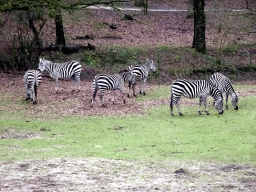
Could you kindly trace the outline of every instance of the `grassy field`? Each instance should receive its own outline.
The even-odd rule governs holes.
[[[37,119],[24,119],[15,115],[11,114],[6,111],[1,111],[0,122],[0,132],[1,136],[0,145],[0,162],[33,159],[47,159],[61,157],[65,158],[70,157],[75,158],[92,157],[114,159],[139,160],[154,160],[158,161],[171,160],[188,160],[192,159],[196,160],[218,162],[255,164],[256,160],[256,131],[255,127],[256,121],[256,99],[253,95],[240,98],[238,111],[233,110],[230,103],[230,110],[225,110],[224,115],[219,115],[217,111],[210,105],[209,111],[211,115],[205,115],[199,116],[197,112],[197,106],[184,104],[181,109],[184,113],[184,117],[177,116],[171,117],[168,105],[156,106],[152,107],[143,115],[110,116],[70,117],[49,120],[49,121]],[[162,98],[169,98],[169,86],[164,86],[151,92],[145,97],[139,97],[137,102],[143,102],[153,100],[162,96]],[[240,91],[246,90],[249,91],[255,89],[254,85],[243,86],[239,85],[234,88]],[[174,113],[178,114],[175,108]]]

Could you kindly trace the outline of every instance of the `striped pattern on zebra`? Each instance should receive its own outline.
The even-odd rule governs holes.
[[[209,79],[211,83],[217,87],[221,92],[222,93],[226,92],[226,109],[228,109],[228,96],[230,95],[232,99],[231,98],[232,106],[233,104],[235,110],[238,110],[238,96],[235,92],[231,82],[226,76],[221,73],[214,73]]]
[[[80,90],[80,78],[81,68],[82,70],[81,64],[77,61],[71,61],[64,63],[54,63],[51,61],[43,59],[40,58],[40,60],[38,70],[40,70],[42,73],[44,70],[48,71],[49,75],[53,78],[55,79],[55,90],[57,94],[58,92],[58,78],[70,78],[73,80],[74,84],[74,86],[79,85],[79,92]]]
[[[41,82],[42,78],[41,76],[41,72],[37,70],[31,70],[31,69],[27,71],[26,72],[23,79],[25,85],[26,91],[26,101],[30,99],[34,102],[32,103],[35,104],[37,103],[37,89],[39,86]]]
[[[130,70],[135,77],[136,81],[140,81],[140,94],[146,95],[145,91],[144,90],[145,85],[147,81],[148,75],[150,70],[154,72],[154,74],[157,70],[157,67],[153,60],[151,59],[149,59],[145,64],[138,66],[134,66],[132,65],[127,69]],[[135,89],[135,85],[136,85],[135,81],[133,82],[129,82],[129,88],[130,90],[132,84],[133,90],[133,95],[136,96]]]
[[[125,94],[123,90],[124,85],[124,81],[131,81],[131,78],[134,78],[129,70],[123,70],[125,71],[120,71],[119,74],[110,75],[100,74],[96,76],[95,77],[93,80],[93,84],[92,103],[95,101],[96,94],[99,89],[101,93],[100,98],[102,106],[105,106],[103,99],[104,94],[106,90],[112,90],[113,92],[113,94],[115,94],[114,90],[118,90],[123,94],[122,98],[124,103],[125,103]],[[113,101],[114,104],[114,98],[112,101]]]
[[[211,95],[214,99],[215,103],[215,107],[219,113],[220,114],[224,113],[223,112],[223,97],[220,91],[213,85],[207,81],[205,80],[187,80],[183,79],[185,80],[177,80],[172,83],[171,88],[171,101],[170,103],[171,115],[174,116],[173,111],[173,105],[176,105],[177,108],[180,116],[184,116],[183,115],[180,110],[179,106],[179,102],[182,95],[183,96],[189,98],[198,98],[199,96],[199,108],[198,111],[200,116],[201,114],[201,104],[204,103],[205,109],[206,114],[209,115],[207,107],[207,97]]]

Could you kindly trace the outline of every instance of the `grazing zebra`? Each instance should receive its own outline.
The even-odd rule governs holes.
[[[228,109],[228,104],[227,106],[228,100],[228,96],[231,95],[232,101],[231,101],[233,106],[235,110],[238,110],[238,106],[237,105],[238,101],[238,97],[233,88],[230,80],[224,75],[220,73],[214,73],[209,79],[211,83],[217,87],[221,92],[221,93],[226,92],[226,109]]]
[[[27,70],[25,74],[23,80],[25,85],[26,91],[26,101],[30,99],[33,100],[33,104],[36,104],[37,102],[37,89],[39,86],[41,82],[41,72],[37,70]]]
[[[72,78],[73,82],[74,80],[74,85],[79,84],[79,92],[80,90],[80,80],[81,66],[79,62],[77,61],[71,61],[64,63],[54,63],[51,61],[46,60],[43,58],[42,60],[40,57],[40,60],[38,70],[40,70],[42,73],[44,70],[48,71],[50,76],[55,79],[55,90],[57,94],[58,92],[58,78]]]
[[[109,75],[100,74],[96,76],[95,77],[93,80],[93,85],[92,104],[95,100],[95,98],[98,90],[100,90],[101,94],[100,97],[102,106],[106,106],[104,104],[103,97],[106,90],[112,90],[115,95],[115,90],[119,90],[123,95],[122,99],[125,104],[125,97],[124,99],[125,94],[123,90],[124,82],[125,81],[131,81],[131,78],[133,78],[133,76],[129,70],[123,70],[125,71],[120,71],[119,74]],[[114,100],[113,101],[114,103]]]
[[[149,70],[153,71],[154,73],[158,70],[157,69],[156,65],[152,59],[149,59],[145,64],[138,66],[134,66],[132,65],[127,69],[131,71],[134,76],[135,76],[136,80],[140,81],[140,94],[146,95],[145,90],[144,92],[144,87],[146,83],[148,76]],[[135,85],[136,85],[135,81],[133,82],[129,82],[129,89],[131,88],[131,84],[133,87],[133,95],[136,96],[135,91]]]
[[[183,96],[189,98],[195,98],[199,97],[199,113],[201,116],[201,106],[202,102],[204,103],[205,107],[205,111],[208,116],[209,114],[207,108],[207,97],[211,95],[214,98],[215,102],[215,106],[220,115],[221,114],[223,113],[223,98],[221,92],[213,85],[207,81],[205,80],[177,80],[172,83],[171,88],[171,101],[170,103],[171,115],[174,116],[173,111],[173,105],[176,105],[178,109],[179,113],[180,116],[184,116],[183,115],[180,110],[179,105],[179,101],[182,95]]]

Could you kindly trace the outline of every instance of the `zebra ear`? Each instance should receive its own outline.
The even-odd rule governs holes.
[[[42,59],[43,58],[39,58],[39,62],[41,63]]]

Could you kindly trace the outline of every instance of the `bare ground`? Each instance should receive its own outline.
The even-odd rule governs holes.
[[[238,165],[232,164],[228,165],[220,163],[203,163],[194,161],[182,162],[178,161],[164,162],[144,162],[87,158],[81,159],[59,159],[32,161],[9,163],[0,163],[0,191],[91,191],[256,191],[256,166]]]

